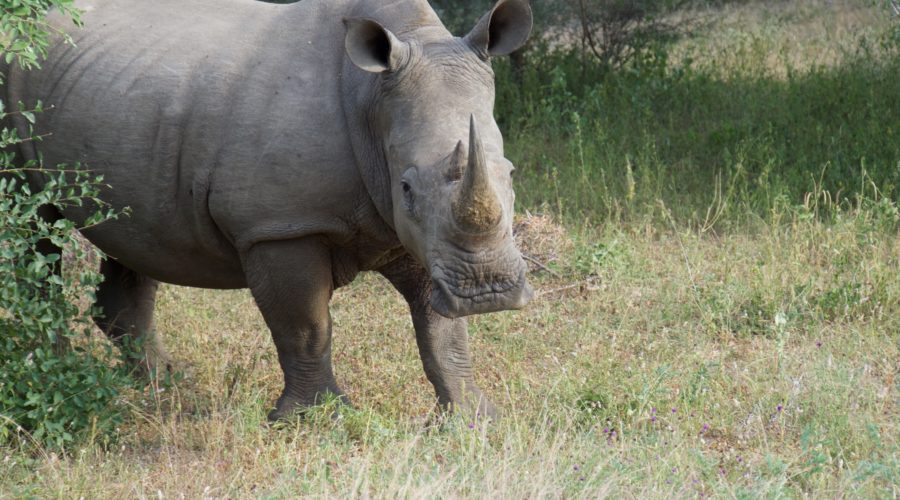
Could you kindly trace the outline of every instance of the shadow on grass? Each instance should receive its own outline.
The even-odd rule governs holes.
[[[790,72],[783,78],[763,71],[717,75],[711,70],[668,66],[664,54],[637,67],[596,80],[579,66],[577,57],[565,54],[549,55],[528,70],[521,86],[501,85],[498,89],[498,113],[509,138],[508,152],[518,166],[517,190],[524,207],[550,206],[555,212],[576,217],[625,218],[652,214],[662,203],[676,219],[702,223],[718,212],[718,220],[739,222],[749,213],[764,217],[778,204],[801,204],[808,192],[828,192],[832,201],[855,200],[861,195],[896,200],[900,181],[900,110],[900,67],[900,59],[860,53],[841,66]],[[499,65],[498,85],[507,80],[507,67]]]

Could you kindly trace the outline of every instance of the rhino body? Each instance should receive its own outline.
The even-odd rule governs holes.
[[[331,325],[328,306],[333,290],[352,281],[360,271],[376,271],[385,275],[408,300],[424,367],[441,406],[495,412],[473,382],[464,315],[522,307],[532,295],[511,232],[513,195],[501,137],[493,117],[493,78],[489,57],[508,53],[525,41],[531,26],[530,8],[523,0],[501,0],[465,38],[452,38],[425,0],[304,0],[296,4],[274,5],[245,0],[82,0],[83,28],[51,17],[75,42],[54,44],[41,70],[8,69],[5,99],[32,105],[39,99],[49,108],[40,118],[37,134],[52,133],[39,143],[26,143],[19,153],[24,160],[42,159],[44,165],[79,162],[110,184],[101,197],[115,208],[128,207],[131,214],[82,232],[110,257],[101,266],[106,279],[97,294],[105,315],[96,322],[113,337],[146,336],[146,367],[167,367],[168,359],[151,322],[157,282],[208,288],[250,288],[273,335],[285,377],[285,389],[271,417],[276,419],[329,393],[344,395],[335,382],[330,361]],[[94,207],[67,207],[46,215],[82,222]],[[24,135],[28,124],[14,123]]]

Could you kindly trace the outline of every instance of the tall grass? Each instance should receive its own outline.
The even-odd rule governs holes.
[[[771,33],[761,28],[732,37],[724,53],[698,43],[681,48],[677,58],[669,58],[670,47],[658,46],[622,72],[598,73],[576,51],[536,51],[522,74],[516,80],[507,66],[499,65],[498,111],[509,138],[509,149],[519,167],[518,192],[525,207],[549,204],[555,212],[578,218],[638,218],[655,214],[662,203],[677,219],[707,225],[714,213],[717,223],[743,224],[754,217],[764,218],[780,203],[800,203],[806,194],[820,188],[838,199],[853,203],[865,192],[878,191],[879,195],[897,200],[900,170],[900,46],[886,36],[866,32],[827,63],[800,65],[791,58],[786,45],[776,46]],[[772,50],[782,50],[784,57],[772,57]]]

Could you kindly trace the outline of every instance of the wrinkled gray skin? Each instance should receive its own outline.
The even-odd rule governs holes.
[[[11,68],[5,92],[8,102],[41,100],[52,109],[42,115],[37,133],[53,132],[36,147],[31,142],[19,152],[26,159],[42,154],[46,165],[80,161],[112,185],[102,196],[115,208],[130,207],[132,215],[83,231],[88,238],[111,257],[101,265],[105,280],[97,294],[105,315],[96,322],[115,339],[127,335],[146,338],[145,368],[169,367],[169,359],[151,323],[157,282],[222,289],[249,287],[273,335],[286,386],[270,418],[280,418],[328,393],[343,395],[332,374],[329,301],[335,289],[349,283],[360,271],[375,270],[387,277],[409,303],[423,365],[441,406],[493,415],[495,410],[474,384],[464,315],[524,307],[532,295],[511,231],[513,214],[512,165],[504,157],[502,137],[492,115],[494,87],[490,58],[516,50],[529,35],[532,19],[526,0],[500,0],[464,38],[452,38],[425,0],[306,0],[292,5],[273,5],[244,0],[82,0],[84,28],[77,29],[60,18],[53,21],[72,35],[76,45],[56,44],[39,72]],[[90,209],[69,208],[60,213],[48,208],[46,216],[83,221]]]

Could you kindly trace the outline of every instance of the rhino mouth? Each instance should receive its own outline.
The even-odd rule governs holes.
[[[450,318],[456,318],[476,314],[515,309],[521,309],[533,298],[533,290],[526,277],[526,267],[520,258],[517,258],[511,272],[492,272],[477,268],[474,272],[458,271],[439,265],[432,266],[432,277],[433,287],[431,301],[432,309],[441,315]]]

